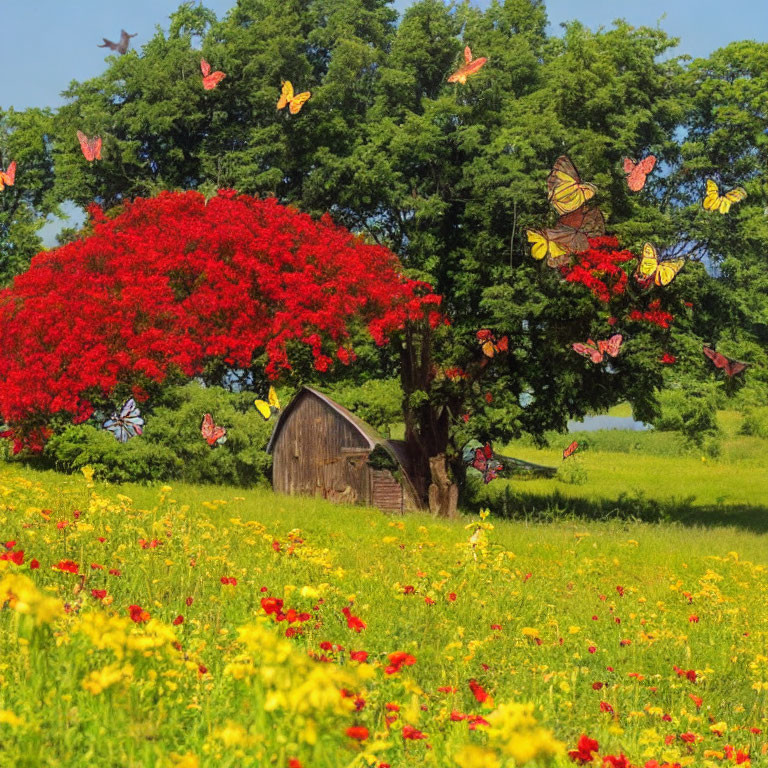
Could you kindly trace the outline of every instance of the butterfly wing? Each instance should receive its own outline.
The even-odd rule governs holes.
[[[742,362],[728,359],[728,365],[725,370],[728,375],[732,377],[736,375],[741,372],[747,368],[749,364]]]
[[[728,203],[725,211],[721,210],[721,203],[723,200],[719,193],[719,186],[711,179],[706,179],[706,192],[702,204],[704,209],[710,211],[720,210],[721,213],[725,213],[730,207],[730,203]]]
[[[649,280],[655,276],[658,266],[658,251],[652,243],[646,242],[643,246],[642,255],[635,274],[636,278],[640,281]]]
[[[625,159],[624,169],[628,175],[627,182],[630,190],[636,192],[641,190],[645,185],[647,176],[652,170],[656,162],[655,156],[649,155],[641,160],[639,163],[634,163],[628,159]]]
[[[211,90],[215,88],[226,76],[225,72],[220,71],[216,71],[203,78],[203,86],[205,90]]]
[[[738,187],[727,192],[722,200],[720,204],[720,212],[724,214],[728,212],[732,204],[742,201],[747,197],[747,192],[742,187]]]
[[[469,46],[465,46],[464,51],[464,55],[465,63],[468,64],[473,61],[473,56],[471,50]]]
[[[78,130],[77,132],[77,136],[81,149],[82,153],[87,161],[91,162],[95,159],[95,155],[89,139],[83,132]]]
[[[728,358],[705,345],[703,347],[703,352],[714,364],[718,368],[726,368],[728,363]]]
[[[0,171],[0,192],[6,186],[13,186],[15,181],[15,177],[17,165],[15,160],[9,164],[7,171]]]
[[[268,402],[263,400],[257,399],[254,402],[255,407],[265,420],[268,420],[271,416],[272,412]]]
[[[290,101],[289,108],[289,112],[294,115],[299,113],[304,104],[311,98],[311,91],[307,91],[295,95]]]
[[[577,353],[591,360],[591,362],[596,364],[602,362],[604,356],[602,352],[589,340],[588,344],[580,343],[575,343],[571,346]],[[590,341],[592,345],[590,347]]]
[[[596,194],[597,189],[593,184],[582,183],[579,175],[571,160],[566,156],[561,156],[556,161],[547,179],[549,201],[560,214],[566,214],[577,210]]]
[[[270,386],[268,394],[268,403],[270,407],[280,410],[280,403],[274,386]]]
[[[617,357],[620,351],[623,342],[623,338],[622,334],[615,334],[603,343],[605,344],[604,351],[612,357]]]
[[[484,449],[482,447],[475,450],[474,458],[472,462],[472,467],[480,472],[485,473],[487,466],[487,459],[485,455]]]
[[[650,174],[653,170],[657,161],[656,157],[652,155],[648,155],[639,162],[639,167],[645,175]]]
[[[211,68],[210,64],[203,58],[200,62],[200,66],[203,77],[207,77],[210,74]]]
[[[589,237],[598,237],[604,235],[606,231],[605,219],[600,209],[595,206],[583,206],[577,210],[563,215],[558,219],[557,226],[566,226],[582,232]]]
[[[294,96],[293,84],[287,80],[283,82],[280,98],[277,103],[277,109],[280,110],[286,107],[293,98]]]
[[[145,421],[140,415],[140,411],[133,398],[129,398],[123,406],[120,413],[119,420],[129,437],[133,437],[142,434]]]
[[[683,267],[685,263],[685,258],[676,259],[660,262],[655,275],[655,284],[659,286],[665,286],[669,285]]]
[[[547,256],[550,250],[550,243],[545,231],[529,229],[526,232],[528,242],[531,244],[531,254],[534,259],[541,260]]]
[[[92,145],[94,157],[97,161],[102,159],[101,153],[102,147],[102,139],[99,135],[92,140]]]
[[[504,335],[498,342],[496,346],[496,352],[504,352],[508,351],[508,345],[509,341],[508,336]]]

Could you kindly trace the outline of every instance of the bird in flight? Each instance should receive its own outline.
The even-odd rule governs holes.
[[[139,33],[129,34],[123,29],[121,32],[120,41],[116,43],[103,37],[104,43],[105,44],[96,46],[102,48],[109,48],[113,51],[117,51],[120,55],[124,55],[127,51],[130,44],[130,39]]]

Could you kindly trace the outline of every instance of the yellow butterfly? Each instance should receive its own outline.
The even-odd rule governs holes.
[[[560,214],[570,213],[577,210],[589,200],[595,196],[597,189],[593,184],[582,182],[578,172],[570,159],[566,156],[561,156],[556,161],[547,179],[548,195],[549,201]]]
[[[718,211],[722,214],[728,213],[732,205],[743,200],[747,197],[747,192],[741,187],[737,187],[727,192],[721,197],[718,186],[712,179],[707,179],[706,184],[706,194],[702,203],[705,210],[712,211]]]
[[[284,108],[288,105],[291,114],[297,114],[301,109],[303,105],[311,96],[311,92],[307,91],[294,95],[294,89],[290,81],[284,81],[282,87],[281,95],[277,103],[277,109],[280,110]]]
[[[280,410],[280,403],[274,387],[270,385],[267,401],[259,399],[254,400],[254,405],[265,420],[267,420],[271,417],[273,410],[278,411]]]
[[[531,254],[536,260],[541,260],[547,257],[547,262],[549,266],[556,267],[565,262],[564,256],[568,261],[570,252],[568,248],[547,237],[548,230],[537,230],[529,229],[526,230],[528,242],[532,244]]]
[[[657,249],[650,243],[646,242],[643,247],[642,256],[637,268],[636,275],[637,280],[641,282],[648,280],[653,279],[657,286],[668,286],[685,264],[685,259],[681,258],[667,261],[659,261]]]

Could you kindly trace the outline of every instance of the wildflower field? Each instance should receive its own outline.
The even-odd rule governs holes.
[[[709,766],[768,764],[766,735],[768,550],[766,536],[732,528],[707,529],[668,524],[562,522],[543,525],[475,517],[449,522],[418,515],[391,517],[375,511],[227,488],[102,486],[85,477],[3,469],[0,489],[0,764],[19,766],[267,766],[311,768],[426,765],[489,768],[514,765]]]

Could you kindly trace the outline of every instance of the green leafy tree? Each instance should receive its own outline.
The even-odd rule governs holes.
[[[13,186],[6,186],[0,193],[0,285],[9,281],[12,277],[25,269],[34,255],[42,249],[42,242],[38,233],[48,214],[58,212],[53,191],[53,173],[50,146],[50,138],[53,117],[50,111],[38,109],[17,111],[12,108],[6,111],[0,109],[0,170],[6,170],[13,161],[17,163],[16,180]]]

